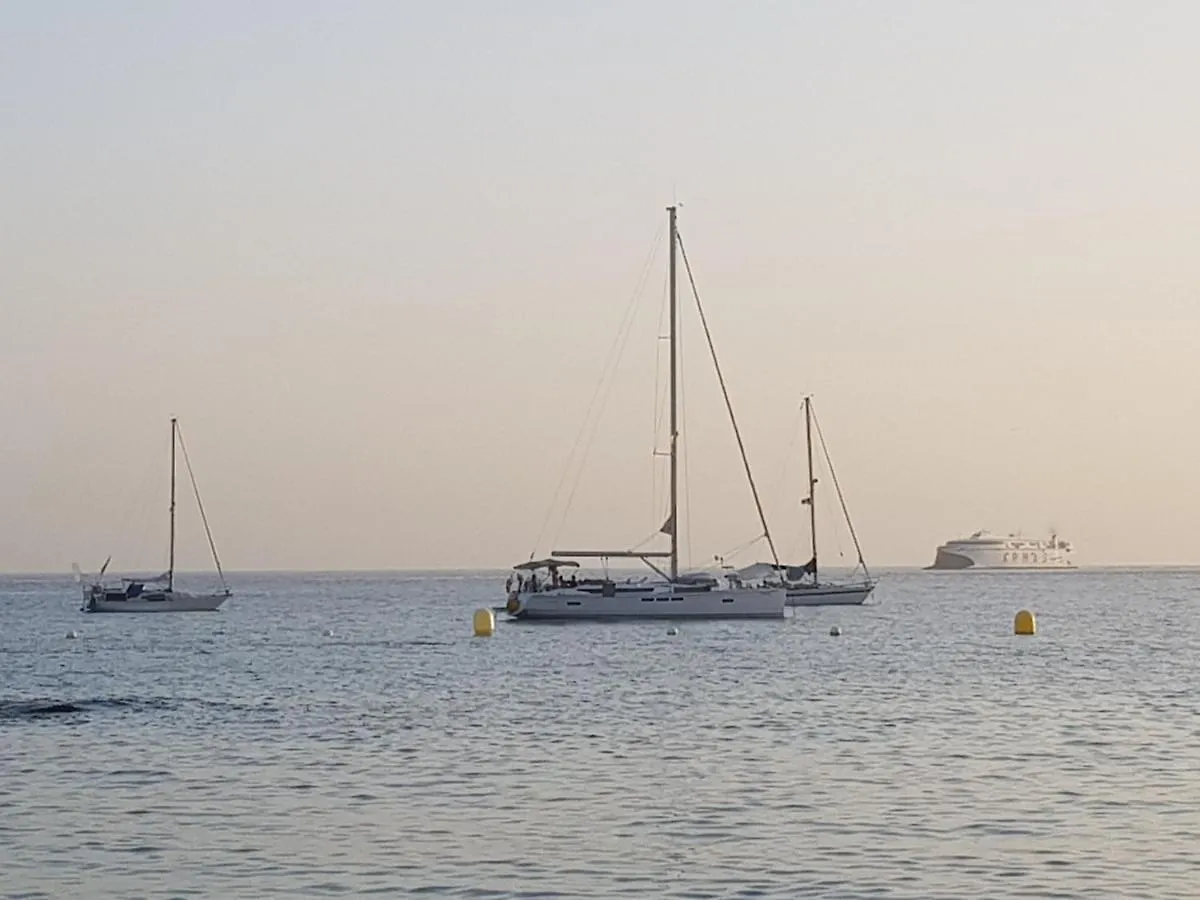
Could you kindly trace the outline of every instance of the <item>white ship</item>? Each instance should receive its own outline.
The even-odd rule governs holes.
[[[937,548],[935,560],[927,569],[939,570],[986,569],[1074,569],[1073,545],[1052,533],[1048,539],[1035,539],[1014,535],[994,535],[986,531],[977,531],[968,537],[949,541]]]

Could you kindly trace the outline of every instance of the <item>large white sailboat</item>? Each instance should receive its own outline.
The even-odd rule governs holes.
[[[167,571],[153,578],[122,578],[117,583],[105,582],[104,577],[111,555],[95,576],[86,576],[77,565],[73,566],[76,581],[81,584],[83,599],[82,611],[92,613],[143,613],[209,611],[217,610],[232,594],[226,583],[194,477],[176,418],[171,418],[171,467],[169,524],[169,565]],[[221,587],[220,591],[204,593],[178,591],[175,586],[176,506],[176,446],[181,446]]]
[[[787,605],[791,607],[842,605],[862,605],[877,585],[869,571],[818,424],[818,432],[828,469],[857,554],[857,566],[846,580],[823,580],[818,562],[816,495],[817,478],[815,473],[813,453],[814,449],[813,436],[814,415],[811,397],[805,396],[804,406],[807,470],[807,494],[801,500],[801,504],[808,507],[811,544],[811,559],[800,567],[759,563],[738,570],[741,577],[761,577],[774,570],[786,586]]]
[[[515,567],[508,580],[506,610],[516,620],[659,618],[663,619],[735,619],[782,618],[785,614],[786,592],[782,584],[749,583],[734,573],[681,573],[679,568],[678,489],[678,307],[676,285],[676,255],[682,248],[677,227],[677,207],[667,208],[669,220],[669,416],[669,510],[660,531],[670,540],[668,550],[554,550],[548,558],[527,561]],[[638,559],[653,572],[645,578],[614,579],[607,572],[608,560]],[[770,537],[735,420],[732,425],[768,543]],[[582,559],[602,560],[606,568],[603,577],[582,579],[575,573]],[[732,407],[713,351],[713,360],[732,422]],[[707,335],[707,326],[701,310],[701,321]],[[572,570],[572,574],[564,578],[563,570]],[[687,267],[686,251],[681,252]]]

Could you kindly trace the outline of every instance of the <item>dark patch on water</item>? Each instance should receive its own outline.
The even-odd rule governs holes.
[[[44,716],[82,712],[84,708],[73,703],[32,701],[24,703],[20,702],[0,704],[0,718],[12,718]]]
[[[64,700],[40,699],[17,701],[0,701],[0,722],[8,720],[24,720],[60,716],[66,716],[95,711],[133,707],[141,702],[127,699],[111,698],[112,699]]]
[[[0,723],[8,721],[26,721],[59,718],[68,718],[90,713],[95,714],[114,711],[139,712],[155,712],[186,706],[238,715],[249,712],[262,713],[278,713],[279,708],[269,702],[234,703],[202,699],[132,698],[55,699],[41,698],[26,700],[0,700]]]

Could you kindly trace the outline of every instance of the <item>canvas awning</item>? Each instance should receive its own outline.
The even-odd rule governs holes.
[[[782,572],[789,581],[798,580],[806,575],[812,575],[816,569],[816,563],[815,559],[803,565],[798,566],[794,565],[776,564],[760,562],[749,565],[736,571],[737,575],[744,580],[758,580]]]
[[[544,568],[553,569],[568,567],[578,567],[580,563],[573,561],[554,558],[549,558],[538,560],[531,560],[512,567],[516,570],[521,571],[531,571]]]

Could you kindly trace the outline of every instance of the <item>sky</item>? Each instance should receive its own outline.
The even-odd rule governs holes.
[[[259,2],[8,2],[0,17],[0,571],[92,570],[111,553],[114,569],[149,570],[165,564],[170,418],[177,415],[226,569],[500,568],[564,544],[618,550],[652,536],[664,516],[663,331],[666,205],[680,202],[680,228],[779,554],[806,559],[799,404],[810,392],[865,555],[874,566],[927,565],[939,543],[981,528],[1037,535],[1056,527],[1085,564],[1200,564],[1200,353],[1200,226],[1200,122],[1193,113],[1200,7],[1184,2],[622,2]],[[761,532],[689,292],[682,292],[685,564],[765,558],[761,544],[729,557]],[[824,475],[818,485],[823,559],[854,558]],[[191,496],[180,492],[180,567],[210,564]],[[606,385],[602,415],[587,416],[598,385]]]

